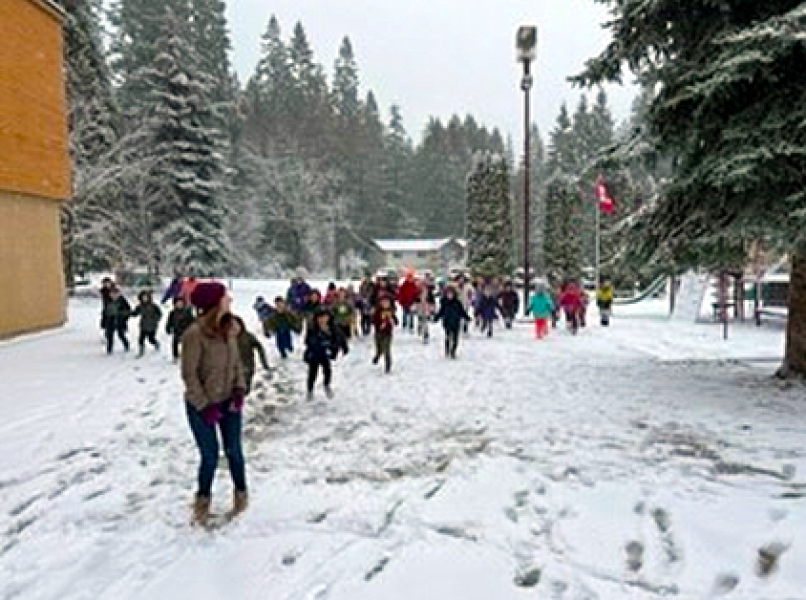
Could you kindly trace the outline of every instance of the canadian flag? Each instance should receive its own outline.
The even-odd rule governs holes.
[[[610,196],[605,179],[601,174],[596,181],[595,188],[595,192],[599,207],[602,212],[609,214],[614,211],[614,199]]]

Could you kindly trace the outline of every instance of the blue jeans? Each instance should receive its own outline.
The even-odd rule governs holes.
[[[201,462],[198,474],[198,495],[207,497],[211,495],[212,486],[219,455],[219,445],[216,430],[216,425],[208,425],[204,420],[201,413],[190,404],[186,403],[187,415],[192,432],[201,456]],[[241,412],[229,412],[229,402],[222,403],[223,419],[218,423],[234,487],[239,491],[246,491],[245,466],[241,443],[242,417]]]
[[[282,330],[276,332],[276,343],[278,351],[282,358],[286,358],[288,353],[293,353],[293,348],[292,335],[290,330]]]

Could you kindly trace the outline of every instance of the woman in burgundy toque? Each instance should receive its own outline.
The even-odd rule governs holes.
[[[218,430],[220,433],[234,486],[232,516],[240,514],[247,506],[247,492],[242,444],[242,412],[245,395],[245,381],[236,339],[232,330],[231,300],[224,285],[214,282],[204,282],[197,285],[191,296],[191,302],[199,310],[199,316],[182,336],[181,372],[185,387],[185,399],[189,424],[201,456],[198,478],[198,489],[193,506],[193,521],[204,526],[209,519],[212,486],[219,454]]]

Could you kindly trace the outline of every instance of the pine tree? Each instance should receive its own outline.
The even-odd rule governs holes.
[[[215,91],[215,80],[201,70],[193,54],[188,24],[168,10],[164,17],[160,36],[157,41],[154,65],[140,70],[134,77],[150,90],[140,116],[142,125],[141,132],[132,139],[128,153],[146,156],[151,166],[148,176],[148,188],[140,194],[148,223],[144,243],[153,247],[155,263],[163,262],[171,266],[192,266],[200,273],[220,273],[230,259],[230,245],[224,233],[225,210],[222,200],[224,190],[225,144],[221,130],[213,127],[210,97]]]
[[[105,59],[101,37],[100,16],[101,5],[93,0],[70,0],[64,4],[66,15],[64,27],[66,77],[69,109],[70,145],[73,168],[74,194],[72,201],[63,206],[63,234],[66,280],[71,283],[75,272],[90,269],[110,269],[120,260],[120,249],[115,242],[119,238],[120,207],[115,189],[117,172],[113,150],[119,136],[119,113],[113,96],[111,78]]]
[[[157,51],[157,42],[161,34],[165,12],[171,9],[178,19],[189,19],[189,13],[187,0],[114,0],[109,16],[115,32],[112,41],[111,51],[114,58],[111,63],[112,69],[121,84],[119,90],[119,102],[126,113],[145,100],[148,95],[148,90],[142,87],[142,81],[135,76],[140,70],[153,64]]]
[[[226,6],[222,0],[190,0],[192,46],[199,69],[212,79],[214,86],[211,96],[212,101],[219,103],[232,101],[233,90],[231,68],[229,53],[231,49],[231,43],[227,29]]]
[[[652,3],[632,0],[615,2],[610,27],[614,39],[602,55],[589,61],[585,72],[576,79],[582,85],[620,79],[625,66],[657,90],[647,115],[652,137],[659,149],[677,157],[675,174],[646,212],[648,250],[658,259],[702,266],[724,266],[724,248],[735,248],[742,263],[742,241],[770,236],[793,255],[787,350],[782,372],[806,375],[806,232],[806,197],[803,193],[806,164],[804,139],[806,76],[801,66],[804,47],[802,32],[806,26],[806,7],[799,0],[772,0],[765,2],[660,1]]]
[[[506,162],[500,154],[478,153],[474,158],[473,169],[467,179],[467,205],[468,221],[467,238],[469,255],[468,266],[474,275],[487,278],[498,277],[509,277],[512,273],[512,222],[510,212],[511,201],[510,190],[510,176]]]
[[[546,210],[544,243],[545,265],[548,274],[554,279],[580,278],[582,273],[582,221],[582,207],[577,188],[578,182],[577,173],[580,162],[577,155],[579,145],[575,139],[572,123],[565,105],[562,105],[556,126],[550,136],[550,146],[545,187]]]

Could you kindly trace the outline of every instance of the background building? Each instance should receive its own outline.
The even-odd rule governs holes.
[[[443,239],[373,240],[383,253],[386,268],[392,269],[411,268],[418,270],[429,270],[439,276],[446,276],[452,268],[464,268],[466,260],[466,245],[463,240],[455,238],[441,238]]]
[[[0,0],[0,145],[0,307],[0,338],[61,325],[65,319],[64,285],[62,267],[60,223],[60,206],[71,194],[69,149],[63,67],[62,12],[56,4],[48,0]]]

